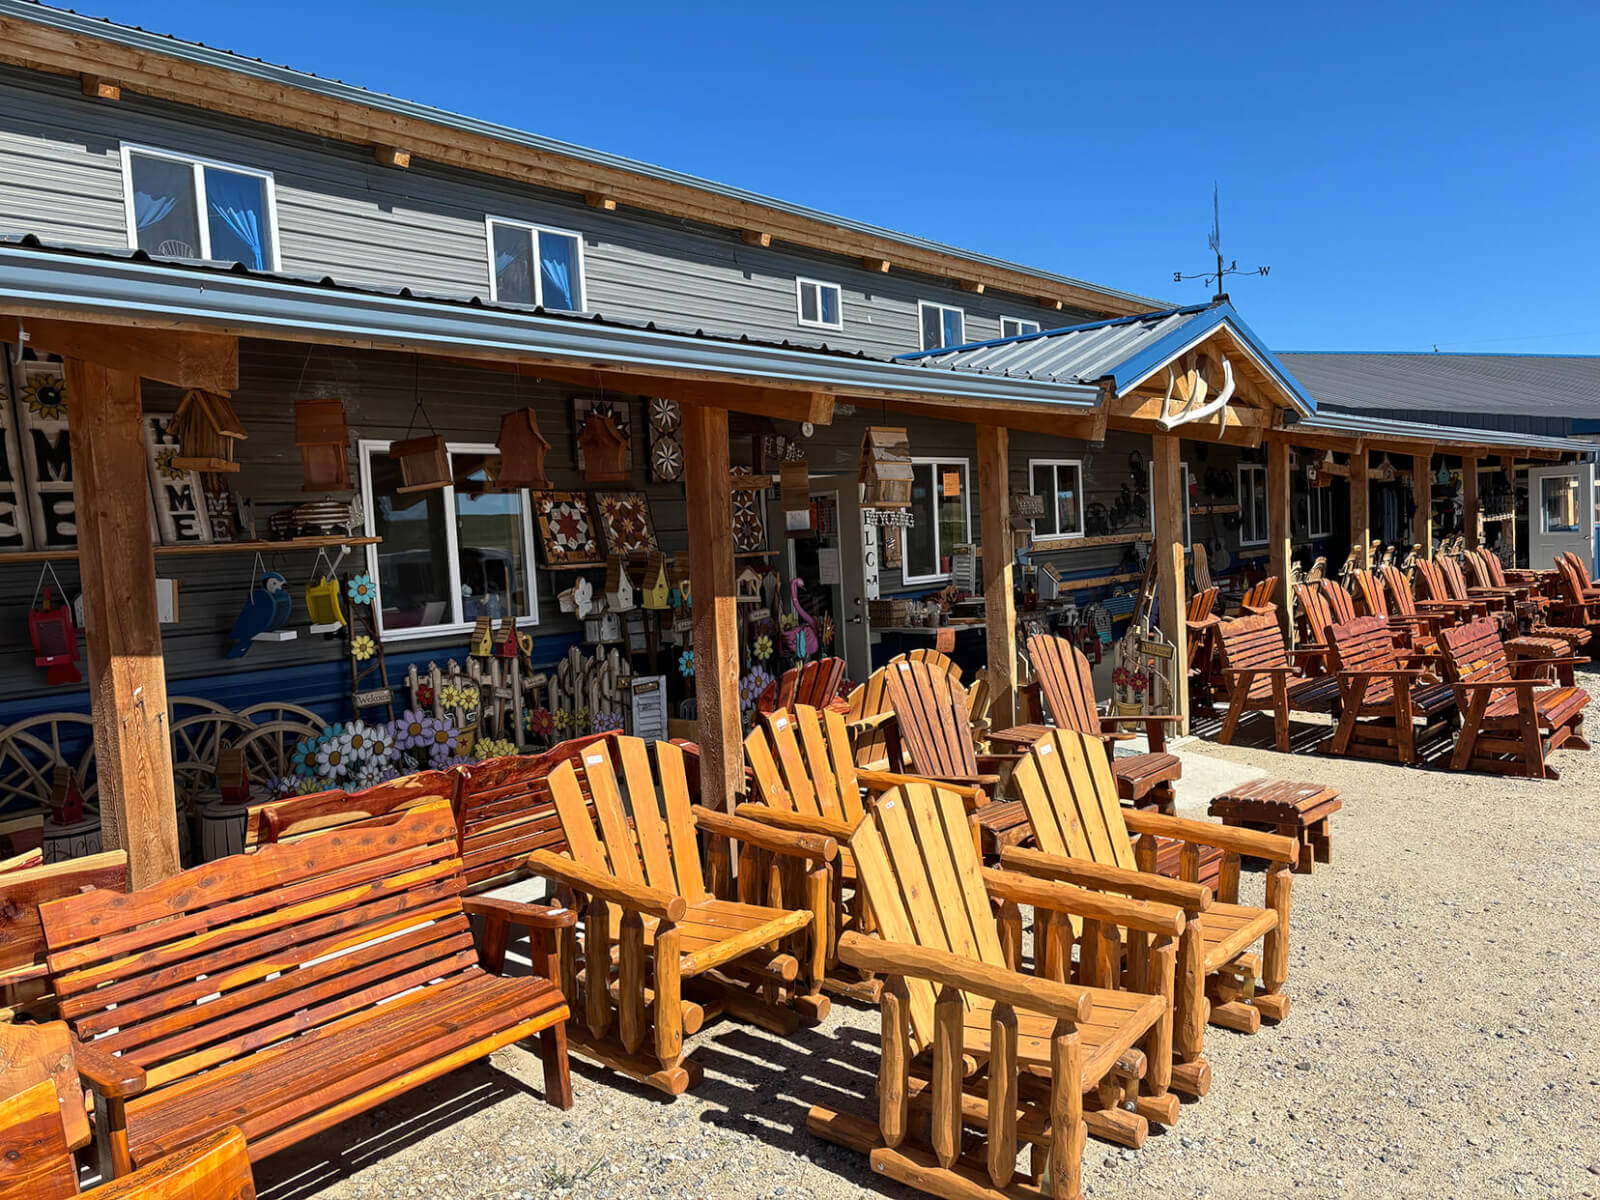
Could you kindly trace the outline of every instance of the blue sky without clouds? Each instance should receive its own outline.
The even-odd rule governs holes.
[[[1600,353],[1600,152],[1599,6],[1592,4],[1172,4],[868,4],[818,0],[810,5],[610,3],[279,1],[268,7],[197,0],[75,0],[80,10],[723,181],[842,214],[1159,298],[1191,303],[1209,295],[1200,281],[1174,285],[1171,273],[1207,268],[1212,180],[1221,181],[1224,250],[1244,267],[1271,264],[1271,277],[1235,280],[1229,290],[1245,317],[1274,348]]]

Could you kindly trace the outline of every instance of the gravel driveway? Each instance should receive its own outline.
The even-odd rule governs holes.
[[[1091,1140],[1085,1158],[1085,1190],[1097,1197],[1600,1197],[1600,1006],[1594,982],[1600,963],[1600,755],[1559,751],[1560,782],[1510,780],[1270,751],[1270,723],[1257,718],[1232,748],[1196,738],[1181,750],[1198,777],[1233,763],[1272,777],[1317,779],[1340,788],[1346,806],[1336,818],[1332,864],[1294,878],[1289,1021],[1251,1038],[1212,1028],[1206,1039],[1215,1083],[1205,1099],[1185,1106],[1179,1124],[1134,1153]],[[828,1022],[787,1042],[729,1021],[713,1026],[694,1051],[707,1068],[701,1089],[671,1102],[573,1058],[575,1107],[564,1115],[542,1104],[538,1059],[515,1047],[260,1165],[262,1196],[343,1199],[405,1197],[909,1197],[914,1193],[872,1177],[865,1158],[815,1139],[804,1130],[805,1110],[818,1100],[844,1105],[869,1099],[877,1062],[877,1012],[837,1003]],[[1180,793],[1183,812],[1202,814],[1208,795]],[[1260,897],[1261,875],[1245,872],[1245,898]]]

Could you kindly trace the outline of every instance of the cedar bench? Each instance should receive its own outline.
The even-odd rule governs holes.
[[[1569,639],[1547,626],[1539,626],[1549,632],[1505,639],[1503,645],[1506,656],[1515,677],[1525,679],[1534,678],[1546,668],[1539,667],[1541,662],[1551,663],[1556,679],[1562,686],[1571,687],[1575,685],[1573,665],[1574,639]],[[1586,634],[1586,631],[1573,629],[1572,634]]]
[[[1295,840],[1298,850],[1294,873],[1311,874],[1314,862],[1331,862],[1331,815],[1343,807],[1336,789],[1315,783],[1289,782],[1260,778],[1218,795],[1210,802],[1209,815],[1220,819],[1225,825],[1277,833]]]
[[[498,978],[481,967],[468,922],[469,912],[546,932],[572,925],[573,913],[462,895],[463,877],[449,805],[442,799],[391,815],[203,865],[129,894],[96,891],[48,902],[41,910],[49,964],[82,1078],[96,1094],[96,1127],[103,1173],[118,1176],[229,1125],[240,1127],[255,1161],[514,1042],[540,1034],[548,1100],[564,1109],[571,1104],[563,1025],[569,1006],[549,977]]]

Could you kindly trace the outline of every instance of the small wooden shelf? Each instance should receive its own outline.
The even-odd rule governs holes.
[[[1236,503],[1220,503],[1222,504],[1200,505],[1193,506],[1190,511],[1191,517],[1200,516],[1235,514],[1240,512],[1240,505]]]
[[[1105,546],[1120,545],[1153,540],[1153,533],[1149,531],[1140,531],[1078,538],[1052,538],[1035,540],[1029,548],[1027,553],[1056,553]]]
[[[1143,580],[1143,572],[1130,572],[1093,577],[1082,579],[1063,579],[1060,585],[1062,589],[1075,591]]]
[[[259,540],[224,543],[189,544],[172,546],[157,545],[153,548],[156,555],[197,555],[215,553],[233,553],[256,552],[264,554],[288,550],[325,549],[348,546],[355,547],[380,544],[382,539],[377,537],[352,537],[328,536],[269,541]],[[78,551],[74,548],[50,551],[0,552],[0,565],[35,563],[78,558]]]

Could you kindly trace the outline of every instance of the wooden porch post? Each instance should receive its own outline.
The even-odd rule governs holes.
[[[1420,449],[1413,456],[1413,481],[1415,513],[1413,523],[1413,542],[1422,545],[1422,556],[1432,558],[1433,546],[1431,522],[1432,508],[1431,453]]]
[[[1180,439],[1176,434],[1154,434],[1154,466],[1152,502],[1154,512],[1152,553],[1157,555],[1158,607],[1162,632],[1173,649],[1176,710],[1181,719],[1176,731],[1188,732],[1189,700],[1187,669],[1187,610],[1184,572],[1183,507],[1184,498],[1181,490]]]
[[[1357,566],[1370,569],[1370,482],[1368,476],[1369,454],[1364,444],[1360,444],[1349,454],[1349,482],[1351,506],[1351,535],[1356,547]]]
[[[1476,457],[1463,454],[1463,526],[1466,549],[1475,549],[1479,546],[1481,529],[1478,478],[1478,461]]]
[[[106,847],[127,850],[131,886],[150,885],[181,870],[162,647],[156,600],[155,568],[139,374],[69,358],[65,366],[76,514],[103,841]]]
[[[1292,644],[1294,627],[1293,614],[1293,589],[1291,583],[1292,547],[1289,516],[1290,512],[1290,446],[1281,440],[1273,439],[1267,442],[1267,484],[1269,503],[1270,570],[1279,580],[1279,615],[1286,642]]]
[[[1513,515],[1511,520],[1505,522],[1505,535],[1508,540],[1510,553],[1510,564],[1514,568],[1518,562],[1517,553],[1517,523],[1515,519],[1515,459],[1513,455],[1504,454],[1498,457],[1507,482],[1509,510]],[[1530,497],[1529,512],[1530,523],[1534,518],[1533,497]]]
[[[991,725],[998,730],[1015,724],[1016,624],[1013,584],[1013,537],[1010,525],[1009,456],[1009,429],[994,425],[978,425],[977,432],[979,493],[987,649],[987,672],[989,687]]]
[[[728,420],[726,410],[685,403],[682,407],[684,466],[687,505],[698,731],[701,754],[701,802],[710,809],[730,811],[743,781],[742,732],[739,701],[739,676]]]

